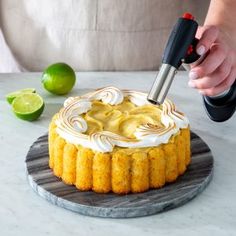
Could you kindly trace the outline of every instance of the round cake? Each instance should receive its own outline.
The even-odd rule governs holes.
[[[80,190],[85,191],[92,190],[99,193],[105,193],[112,192],[120,194],[143,192],[149,189],[154,189],[162,187],[167,183],[176,181],[177,177],[183,174],[191,160],[190,145],[190,132],[188,119],[180,112],[176,110],[175,106],[171,101],[166,99],[164,103],[159,106],[151,104],[147,100],[147,94],[142,92],[127,90],[123,90],[113,87],[106,87],[81,96],[68,98],[65,102],[63,107],[53,118],[49,127],[49,165],[56,176],[62,179],[64,183],[74,185]]]

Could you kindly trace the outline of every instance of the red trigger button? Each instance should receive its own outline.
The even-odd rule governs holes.
[[[188,48],[187,53],[187,55],[190,55],[193,51],[193,46],[191,44]]]
[[[192,14],[188,13],[184,13],[182,17],[182,18],[192,20],[194,20],[194,16]]]

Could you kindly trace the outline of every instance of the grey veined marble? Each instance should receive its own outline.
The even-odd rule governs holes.
[[[80,191],[73,186],[65,185],[59,178],[55,177],[48,165],[48,142],[47,135],[42,136],[36,140],[30,148],[26,158],[26,167],[29,182],[35,192],[48,201],[63,208],[86,215],[93,216],[115,218],[125,218],[145,216],[154,214],[178,207],[186,203],[203,191],[212,178],[213,170],[213,157],[209,148],[205,142],[192,131],[191,138],[192,160],[185,174],[177,179],[175,183],[169,184],[160,189],[154,190],[150,190],[146,192],[137,194],[119,195],[111,193],[107,194],[100,194],[90,191],[84,192]]]

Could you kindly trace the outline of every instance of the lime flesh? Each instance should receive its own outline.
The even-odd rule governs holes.
[[[35,93],[36,91],[36,89],[32,88],[26,88],[21,90],[15,91],[6,95],[6,100],[7,100],[9,104],[13,104],[12,103],[15,98],[23,93]]]
[[[17,117],[24,120],[31,121],[38,119],[42,113],[44,109],[44,102],[42,98],[38,94],[34,93],[23,93],[15,98],[12,103],[12,107],[13,111]]]

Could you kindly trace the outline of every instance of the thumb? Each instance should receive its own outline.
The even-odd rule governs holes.
[[[211,45],[215,42],[218,37],[219,33],[219,29],[215,26],[202,26],[204,27],[199,27],[197,34],[199,35],[200,33],[200,38],[198,43],[197,46],[196,52],[200,55],[202,55],[206,53],[211,47]]]

